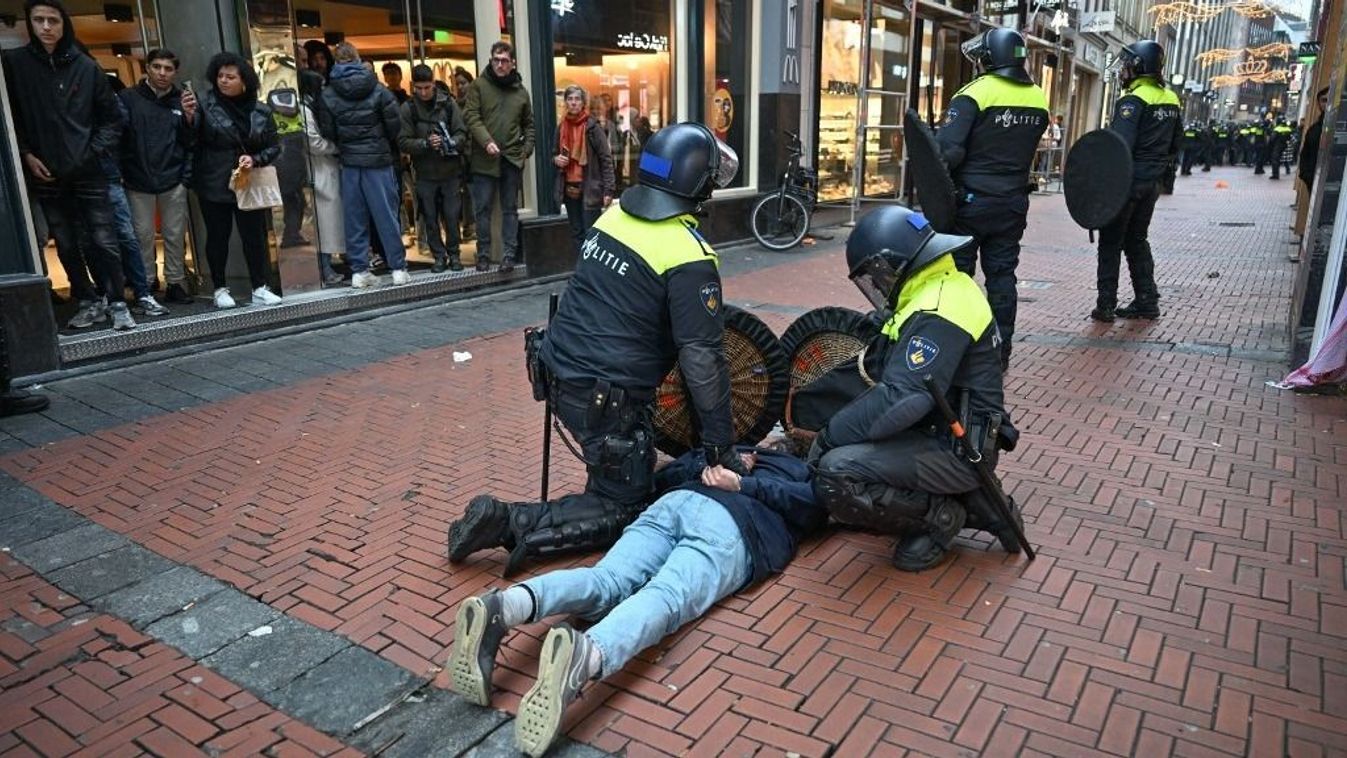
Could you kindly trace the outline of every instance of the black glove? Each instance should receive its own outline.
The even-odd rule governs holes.
[[[704,445],[704,451],[708,466],[721,466],[734,472],[740,476],[747,476],[749,471],[732,445],[721,446],[713,445]]]

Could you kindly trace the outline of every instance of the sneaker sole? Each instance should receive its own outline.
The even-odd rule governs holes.
[[[543,643],[544,654],[540,659],[538,679],[521,700],[515,724],[516,747],[533,758],[541,758],[557,737],[564,708],[561,694],[575,649],[572,637],[560,629],[552,629]]]
[[[456,615],[454,648],[448,664],[451,681],[451,689],[470,701],[481,706],[489,706],[490,695],[487,681],[478,664],[478,656],[488,619],[485,605],[475,596],[461,603]]]

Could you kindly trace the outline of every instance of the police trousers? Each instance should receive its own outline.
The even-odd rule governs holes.
[[[979,258],[984,277],[988,301],[1001,336],[1003,354],[1008,354],[1014,334],[1018,300],[1016,271],[1018,264],[1022,237],[1026,227],[1029,202],[1027,195],[1006,198],[978,197],[958,208],[955,221],[957,233],[974,237],[977,245],[954,254],[956,266],[971,277]]]
[[[1148,239],[1148,230],[1159,194],[1158,181],[1134,184],[1129,200],[1116,218],[1100,230],[1097,271],[1097,307],[1108,310],[1116,308],[1121,259],[1125,253],[1137,305],[1153,306],[1158,304],[1159,297],[1154,277],[1154,262]]]

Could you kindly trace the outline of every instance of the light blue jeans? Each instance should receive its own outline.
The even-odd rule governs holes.
[[[703,615],[714,603],[740,589],[751,576],[750,556],[736,523],[725,508],[706,495],[678,489],[661,497],[625,529],[620,539],[594,567],[554,571],[523,583],[532,591],[538,605],[536,618],[562,614],[604,618],[585,633],[602,653],[603,677],[620,670],[631,658],[686,623]]]

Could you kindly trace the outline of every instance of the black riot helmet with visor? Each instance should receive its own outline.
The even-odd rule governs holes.
[[[916,274],[941,258],[974,243],[973,237],[937,233],[925,216],[899,205],[888,205],[872,211],[859,221],[848,239],[846,253],[850,278],[875,309],[893,308],[903,284]]]
[[[739,160],[734,150],[716,138],[706,126],[692,122],[684,122],[661,129],[647,141],[640,158],[638,176],[639,184],[626,190],[621,197],[621,208],[628,213],[650,221],[659,221],[696,211],[699,204],[709,198],[714,190],[728,186],[738,172]]]
[[[1027,55],[1027,47],[1024,37],[1016,30],[1005,28],[998,28],[986,31],[963,43],[960,48],[964,56],[973,63],[977,74],[989,73],[1023,83],[1033,83],[1024,66]]]
[[[1109,69],[1118,75],[1122,83],[1126,85],[1143,76],[1151,76],[1161,83],[1166,54],[1160,44],[1152,40],[1139,40],[1123,47]]]

